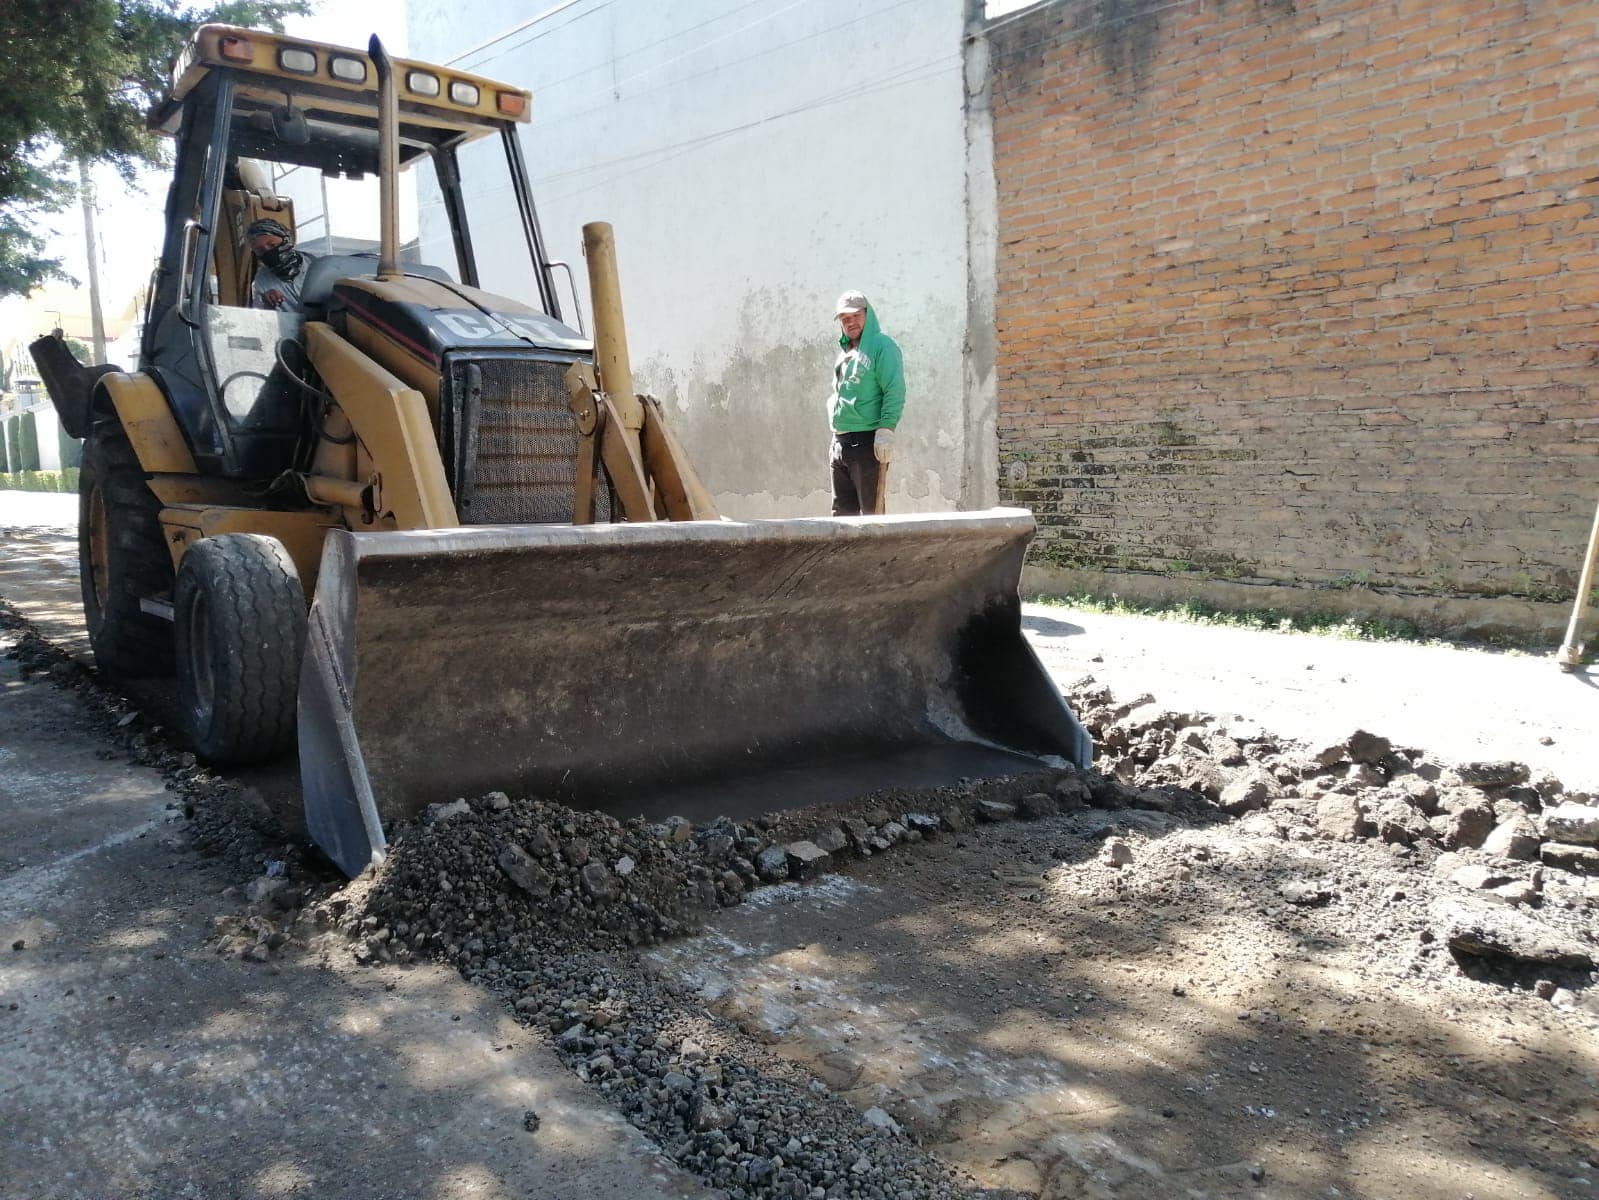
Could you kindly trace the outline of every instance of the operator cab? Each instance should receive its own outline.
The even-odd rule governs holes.
[[[400,278],[378,279],[381,200],[377,88],[373,63],[365,54],[259,33],[206,25],[178,64],[172,90],[151,116],[151,126],[176,135],[177,161],[166,209],[166,238],[151,294],[139,364],[165,392],[202,471],[237,480],[269,480],[301,464],[317,386],[300,344],[306,321],[326,321],[428,398],[438,432],[441,353],[430,328],[483,330],[490,346],[496,337],[576,355],[589,343],[563,324],[523,168],[515,125],[527,119],[528,93],[417,63],[395,62],[400,98],[398,196]],[[260,265],[247,231],[262,218],[274,220],[292,236],[299,301],[265,308],[251,286]],[[470,213],[462,175],[473,180]]]

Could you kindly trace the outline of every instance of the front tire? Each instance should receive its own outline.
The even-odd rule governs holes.
[[[172,629],[167,620],[141,611],[141,599],[171,596],[175,572],[159,520],[160,503],[148,487],[142,467],[121,426],[113,419],[103,419],[89,431],[80,468],[79,505],[79,564],[86,626],[97,665],[111,676],[128,677],[171,674],[173,659]]]
[[[287,751],[293,743],[298,679],[306,632],[306,602],[297,570],[282,543],[266,535],[222,534],[200,540],[185,553],[177,575],[175,617],[181,715],[187,740],[201,759],[218,764],[246,764],[267,761]]]

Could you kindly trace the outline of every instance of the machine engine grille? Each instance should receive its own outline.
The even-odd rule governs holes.
[[[573,520],[575,464],[579,437],[562,378],[571,360],[548,360],[521,356],[452,358],[448,370],[449,387],[442,419],[446,462],[460,520],[466,525],[568,523]],[[596,499],[596,520],[610,520],[609,490],[601,484]]]

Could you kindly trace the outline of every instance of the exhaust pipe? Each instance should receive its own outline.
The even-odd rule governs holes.
[[[378,277],[388,279],[401,277],[398,246],[398,176],[399,166],[397,86],[393,76],[392,63],[378,36],[374,34],[370,39],[368,52],[373,62],[379,86],[380,254],[378,268]]]

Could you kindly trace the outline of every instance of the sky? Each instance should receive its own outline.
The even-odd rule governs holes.
[[[128,307],[137,292],[145,285],[160,249],[167,178],[165,171],[145,172],[131,184],[109,167],[92,171],[96,198],[96,236],[101,245],[99,274],[103,312],[108,322]],[[78,281],[78,287],[52,287],[31,301],[13,297],[0,302],[0,347],[7,348],[45,331],[54,318],[44,315],[48,310],[61,311],[67,333],[88,341],[87,263],[82,208],[76,204],[47,219],[46,255],[62,258],[64,269]],[[380,34],[391,53],[406,53],[405,0],[363,0],[358,4],[321,0],[319,12],[285,21],[287,32],[313,40],[363,48],[373,32]]]

